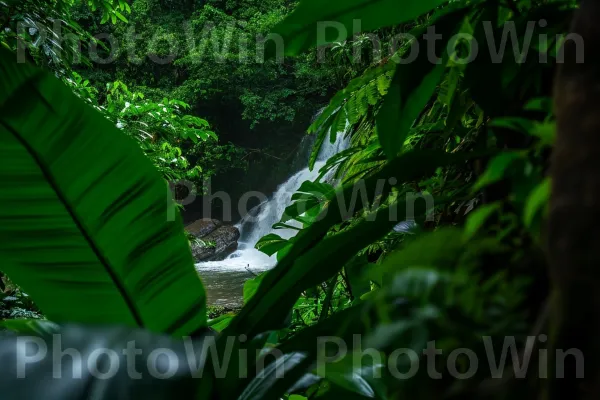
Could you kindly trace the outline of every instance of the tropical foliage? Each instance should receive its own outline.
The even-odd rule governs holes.
[[[0,64],[0,154],[2,170],[0,182],[0,257],[3,272],[33,300],[43,315],[60,326],[34,321],[6,323],[11,330],[44,336],[58,329],[66,344],[87,354],[104,343],[117,350],[130,339],[138,341],[145,352],[166,347],[183,360],[188,336],[199,361],[194,367],[184,364],[168,379],[132,381],[121,373],[102,383],[102,394],[96,377],[86,373],[82,381],[66,380],[52,390],[9,375],[0,382],[0,392],[24,398],[111,398],[124,393],[131,398],[275,399],[380,398],[528,398],[551,394],[556,371],[544,376],[542,350],[552,349],[556,331],[550,330],[551,292],[543,251],[542,227],[551,190],[546,174],[548,156],[554,142],[554,116],[549,96],[560,43],[576,5],[571,1],[418,0],[396,1],[302,1],[289,13],[279,10],[277,1],[242,9],[241,2],[228,2],[228,12],[250,19],[249,27],[235,28],[238,36],[267,26],[285,39],[287,56],[297,56],[296,73],[310,65],[307,51],[330,43],[334,74],[314,75],[345,83],[307,130],[317,138],[309,166],[313,169],[320,146],[342,134],[350,138],[351,147],[328,160],[315,182],[304,182],[275,228],[298,229],[297,235],[288,241],[272,233],[256,245],[268,255],[277,254],[278,265],[244,285],[244,306],[239,312],[208,319],[204,290],[194,269],[190,249],[164,179],[192,172],[178,144],[187,141],[209,144],[215,139],[206,121],[190,114],[187,104],[167,97],[154,103],[119,80],[111,81],[102,95],[79,75],[58,75],[71,86],[29,64],[16,64],[14,54],[3,49]],[[319,20],[337,21],[350,32],[356,18],[361,18],[363,30],[376,32],[391,55],[382,59],[378,51],[356,65],[347,50],[363,38],[316,36]],[[276,106],[291,99],[278,93],[243,93],[244,115],[256,122],[289,118],[301,98],[292,97],[288,108]],[[496,63],[497,45],[512,25],[512,40],[531,48],[524,58],[508,52]],[[412,63],[403,62],[416,43],[426,49],[425,32],[433,26],[441,36],[432,49],[440,60],[432,64],[429,51],[419,51]],[[536,361],[522,376],[518,357],[506,357],[506,337],[514,339],[514,351]],[[14,337],[0,343],[0,362],[17,357]],[[431,341],[440,356],[425,368],[417,366]],[[472,368],[472,356],[478,360],[503,359],[496,369]],[[191,79],[187,79],[177,90],[208,97]],[[201,17],[209,12],[227,20],[227,15],[208,4],[194,10]],[[214,80],[229,78],[225,62],[209,72]],[[52,375],[52,364],[44,361],[34,366],[37,376]],[[534,38],[527,34],[531,22],[544,18]],[[410,32],[413,37],[395,46],[397,32]],[[274,64],[259,69],[262,75],[286,66]],[[464,64],[474,45],[479,45],[479,56]],[[101,20],[121,19],[111,7]],[[448,46],[457,33],[472,39]],[[258,14],[261,24],[252,19],[252,12],[271,8],[276,11]],[[398,349],[418,355],[416,359],[398,357]],[[209,368],[227,357],[230,368]],[[339,354],[339,340],[349,345],[347,353]],[[471,355],[458,358],[456,349],[468,349]],[[551,336],[534,344],[527,337]],[[265,54],[277,56],[269,41]],[[98,324],[116,324],[121,328],[99,328]],[[430,366],[443,374],[433,379]],[[174,66],[192,61],[182,57]],[[213,352],[202,346],[213,341]],[[324,182],[329,173],[339,179]],[[245,75],[241,67],[234,79]]]

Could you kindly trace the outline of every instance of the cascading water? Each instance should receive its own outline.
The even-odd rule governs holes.
[[[254,248],[257,242],[264,236],[270,233],[274,233],[288,240],[298,232],[292,229],[279,229],[273,230],[272,226],[279,221],[285,210],[291,203],[291,197],[304,181],[314,181],[319,175],[319,171],[330,157],[346,149],[349,144],[349,139],[338,133],[335,143],[326,140],[323,144],[312,172],[307,167],[295,173],[279,186],[271,198],[248,212],[244,218],[236,225],[240,231],[239,249],[224,260],[199,263],[196,266],[201,275],[209,293],[209,301],[215,304],[224,305],[233,305],[239,302],[243,281],[251,277],[250,271],[258,273],[271,268],[276,264],[276,256],[270,257]],[[232,290],[234,291],[236,299],[232,299]],[[293,221],[287,223],[293,226]],[[307,151],[311,151],[310,147]]]

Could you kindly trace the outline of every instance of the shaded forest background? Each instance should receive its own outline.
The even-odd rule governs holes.
[[[94,63],[92,68],[76,68],[83,78],[89,80],[102,96],[107,84],[121,80],[133,91],[141,92],[148,98],[159,100],[165,97],[183,101],[191,105],[190,112],[207,120],[219,138],[218,143],[208,142],[191,148],[183,146],[184,154],[193,163],[199,162],[203,169],[203,178],[211,177],[212,192],[224,190],[234,198],[233,222],[240,217],[236,201],[243,193],[253,190],[269,195],[292,172],[306,165],[307,160],[302,157],[311,143],[304,143],[303,151],[298,151],[306,131],[318,111],[326,105],[334,93],[369,64],[368,56],[363,63],[350,63],[341,50],[317,61],[317,52],[309,52],[297,58],[287,58],[283,64],[263,59],[260,38],[267,36],[271,29],[293,10],[295,2],[280,0],[258,1],[185,1],[137,0],[132,2],[127,24],[103,24],[101,11],[92,12],[88,4],[80,4],[73,12],[73,18],[87,31],[95,35],[105,33],[114,35],[118,48],[115,61],[105,64]],[[191,221],[202,217],[202,200],[186,206],[185,221]],[[220,202],[215,202],[212,217],[221,218]],[[106,51],[98,55],[103,59],[111,56]],[[367,44],[363,49],[367,55],[371,50]],[[135,40],[129,40],[133,32],[139,37]],[[248,61],[240,62],[245,51]],[[247,49],[240,47],[246,40]]]

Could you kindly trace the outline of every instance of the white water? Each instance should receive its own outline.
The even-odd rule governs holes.
[[[270,257],[254,248],[257,242],[265,235],[273,233],[287,239],[293,237],[298,231],[291,229],[272,229],[272,225],[279,222],[286,207],[290,205],[292,196],[304,181],[314,181],[319,175],[319,171],[329,158],[347,148],[350,141],[340,132],[333,144],[327,138],[323,144],[312,172],[307,167],[295,173],[279,186],[276,191],[270,199],[251,210],[236,226],[240,231],[241,235],[238,249],[225,260],[204,262],[196,265],[197,269],[204,278],[208,274],[244,271],[248,269],[253,272],[260,272],[272,268],[276,263],[276,256]],[[332,174],[328,174],[322,181],[327,181]],[[297,226],[293,221],[288,221],[287,224]]]

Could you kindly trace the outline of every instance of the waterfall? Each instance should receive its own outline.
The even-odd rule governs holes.
[[[253,271],[263,271],[270,268],[276,264],[276,256],[270,257],[254,248],[257,242],[264,236],[270,233],[274,233],[286,239],[293,237],[298,232],[293,229],[272,229],[272,225],[279,222],[284,211],[291,203],[291,198],[304,181],[314,181],[319,175],[319,171],[330,157],[346,149],[349,145],[349,139],[338,133],[335,143],[325,140],[318,155],[315,165],[311,172],[307,167],[294,173],[284,182],[280,184],[271,198],[250,210],[237,225],[241,235],[238,249],[225,260],[206,262],[197,264],[198,271],[219,269],[228,270],[244,270],[248,267]],[[309,145],[303,158],[307,159],[313,147]],[[300,226],[294,221],[289,221],[288,224],[294,226]]]

